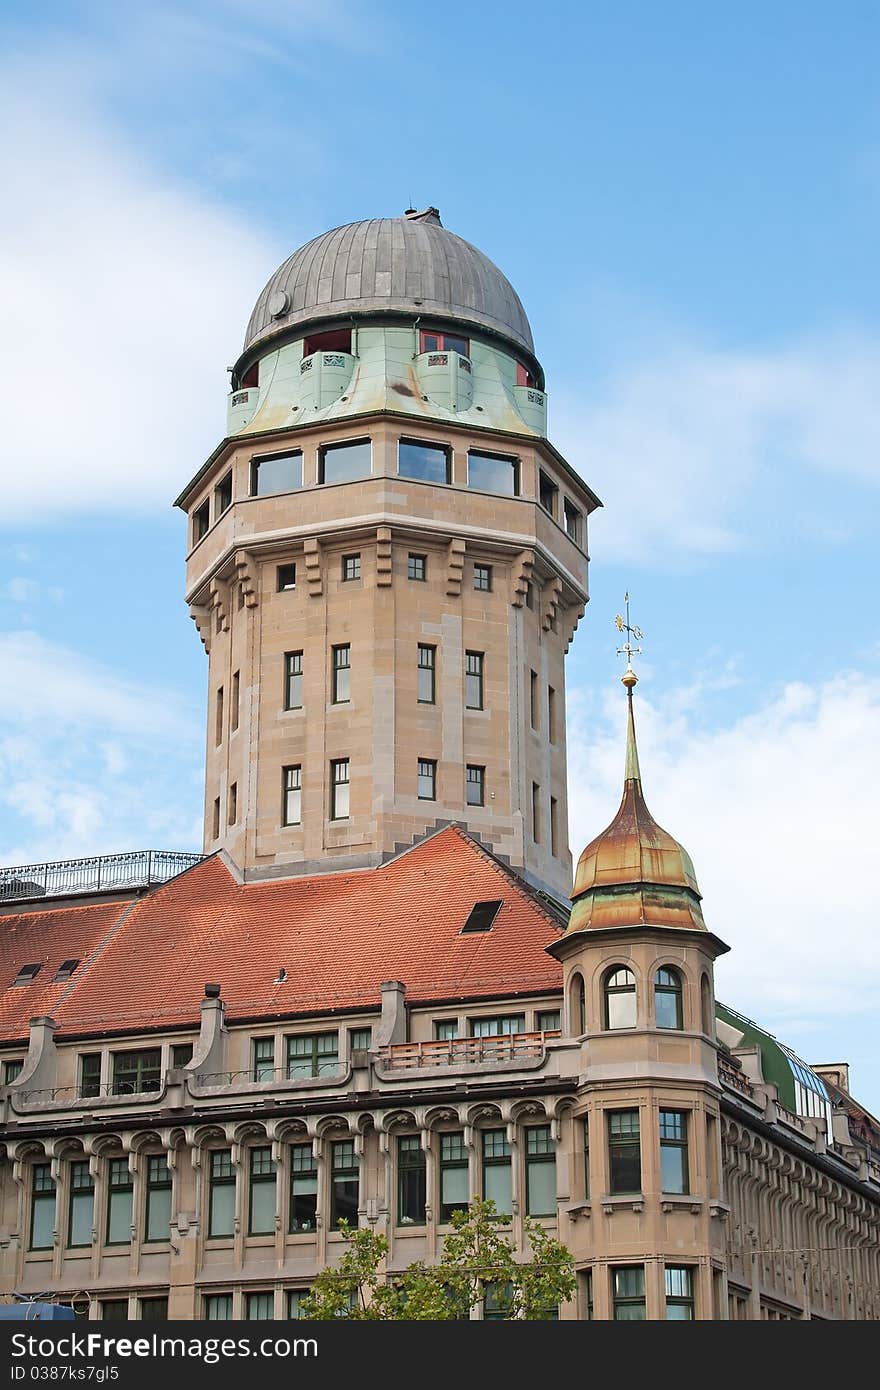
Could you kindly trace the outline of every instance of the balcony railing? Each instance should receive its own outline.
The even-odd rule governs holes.
[[[168,851],[138,851],[16,867],[0,868],[0,902],[79,895],[146,887],[169,880],[205,857],[197,853]]]
[[[390,1045],[379,1049],[379,1056],[385,1067],[393,1070],[435,1067],[457,1067],[490,1063],[507,1063],[542,1057],[547,1041],[560,1037],[559,1030],[495,1036],[471,1037]]]
[[[718,1072],[720,1081],[725,1085],[735,1090],[752,1099],[754,1093],[752,1084],[749,1079],[744,1073],[733,1066],[719,1055],[718,1060]]]

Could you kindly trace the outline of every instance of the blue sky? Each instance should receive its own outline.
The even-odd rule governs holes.
[[[332,225],[436,203],[447,225],[492,255],[522,294],[548,378],[551,436],[607,504],[592,526],[591,603],[570,656],[571,843],[575,853],[613,814],[621,780],[623,719],[613,619],[628,585],[646,639],[638,697],[645,793],[654,812],[693,852],[709,924],[734,948],[719,966],[719,993],[816,1061],[850,1060],[858,1094],[880,1112],[875,1030],[880,974],[870,887],[876,858],[880,680],[876,540],[880,475],[880,285],[875,271],[880,203],[880,11],[874,3],[683,4],[487,2],[464,10],[403,3],[213,3],[4,5],[0,95],[6,151],[0,253],[5,399],[0,565],[0,861],[10,863],[150,845],[198,847],[205,660],[182,601],[184,527],[169,503],[221,437],[227,377],[253,300],[275,266],[296,246]]]

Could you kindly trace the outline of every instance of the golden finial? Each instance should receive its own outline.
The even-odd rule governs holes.
[[[638,627],[630,624],[630,598],[628,590],[625,594],[625,617],[619,613],[614,620],[618,631],[627,633],[626,640],[622,646],[617,649],[617,655],[626,655],[627,667],[621,679],[630,694],[639,679],[632,667],[632,657],[641,653],[642,649],[640,645],[633,645],[633,638],[637,644],[643,639],[643,631]]]

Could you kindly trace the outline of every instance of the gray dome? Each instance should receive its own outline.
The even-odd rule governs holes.
[[[520,299],[503,273],[479,250],[443,227],[436,208],[423,212],[357,222],[323,233],[293,254],[271,277],[258,299],[248,325],[244,347],[245,353],[260,341],[307,323],[380,312],[422,315],[426,320],[446,319],[487,329],[533,354],[533,341],[530,326]]]

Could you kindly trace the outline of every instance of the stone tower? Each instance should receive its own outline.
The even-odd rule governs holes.
[[[507,279],[482,252],[447,230],[434,209],[352,224],[321,235],[286,260],[259,295],[232,378],[226,436],[177,500],[188,515],[187,599],[210,660],[204,849],[225,848],[247,878],[374,866],[441,822],[460,821],[542,890],[567,899],[572,879],[567,830],[564,656],[587,599],[587,516],[600,502],[547,439],[544,378],[523,306]]]

